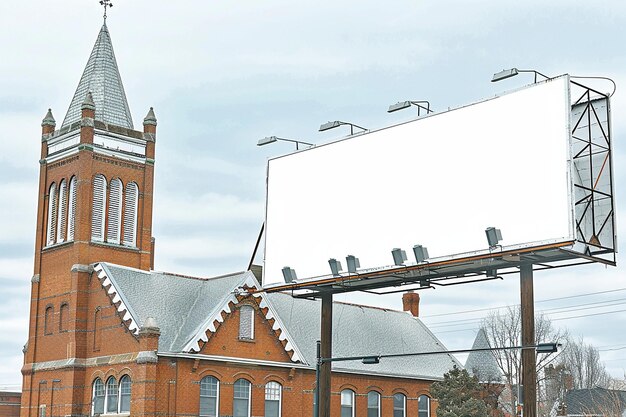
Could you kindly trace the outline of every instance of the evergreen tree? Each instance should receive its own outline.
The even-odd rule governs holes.
[[[481,387],[476,377],[472,376],[465,369],[461,369],[456,366],[444,375],[443,381],[433,383],[430,391],[434,398],[438,400],[437,417],[484,417],[489,415],[487,407],[481,396]]]

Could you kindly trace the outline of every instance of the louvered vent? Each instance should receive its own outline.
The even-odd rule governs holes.
[[[72,177],[70,181],[69,190],[68,220],[67,239],[69,241],[73,241],[74,237],[76,209],[76,178]]]
[[[121,215],[122,209],[122,183],[120,179],[113,179],[110,184],[109,204],[108,215],[107,242],[111,243],[120,244]]]
[[[247,305],[245,305],[240,308],[240,319],[239,338],[241,339],[250,340],[254,339],[254,307]]]
[[[59,199],[58,216],[57,223],[56,242],[60,243],[65,241],[66,227],[67,198],[67,184],[65,180],[61,180],[59,187]]]
[[[123,245],[136,247],[137,212],[138,202],[138,188],[136,183],[131,182],[127,185],[125,195],[124,229],[123,234]]]
[[[47,241],[47,245],[51,245],[55,243],[56,239],[56,231],[57,209],[57,193],[56,184],[52,183],[49,190],[48,203],[48,220]]]
[[[94,177],[93,188],[92,224],[91,239],[95,241],[104,241],[105,218],[106,196],[106,178],[102,175],[98,175]]]

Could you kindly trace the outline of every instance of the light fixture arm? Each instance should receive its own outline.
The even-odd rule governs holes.
[[[296,146],[296,150],[299,150],[299,145],[304,144],[302,145],[307,145],[310,147],[316,146],[314,144],[298,140],[277,137],[275,136],[269,136],[271,137],[266,137],[258,141],[257,146],[261,146],[269,144],[278,141],[290,142],[295,144]]]
[[[534,83],[537,83],[537,75],[539,75],[543,77],[547,80],[552,78],[538,71],[530,69],[517,69],[518,72],[533,73],[534,73]]]

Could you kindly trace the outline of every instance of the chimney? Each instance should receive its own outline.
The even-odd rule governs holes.
[[[411,313],[415,317],[419,317],[419,304],[420,298],[419,294],[412,291],[409,291],[404,294],[402,298],[403,306],[403,311],[407,311]]]

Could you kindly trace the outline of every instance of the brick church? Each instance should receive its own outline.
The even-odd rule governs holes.
[[[315,385],[316,343],[320,334],[320,301],[295,298],[287,294],[248,293],[237,289],[260,288],[258,270],[245,271],[211,278],[193,277],[154,271],[154,240],[152,236],[153,191],[157,121],[152,107],[143,120],[143,130],[135,130],[113,50],[107,23],[102,26],[62,125],[58,126],[50,110],[42,121],[42,129],[34,273],[32,278],[29,337],[24,349],[22,416],[192,416],[279,417],[313,416]],[[350,417],[434,417],[436,404],[429,396],[429,385],[458,363],[418,318],[419,295],[407,292],[403,299],[405,312],[344,303],[335,303],[333,353],[336,357],[380,353],[386,354],[440,350],[442,355],[386,359],[377,364],[338,361],[332,371],[331,415]]]

